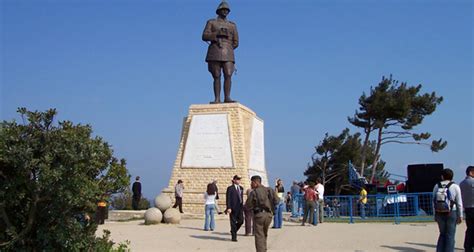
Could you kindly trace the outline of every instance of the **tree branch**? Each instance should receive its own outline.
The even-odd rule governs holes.
[[[331,176],[328,176],[328,178],[326,178],[326,183],[327,183],[332,180],[338,177],[339,177],[340,174],[335,174]]]
[[[389,120],[383,125],[386,127],[398,125],[401,125],[398,121],[394,120]],[[393,121],[391,124],[390,121]]]
[[[398,136],[385,137],[380,140],[384,141],[390,139],[403,139],[412,138],[412,136],[406,136],[396,135]]]
[[[413,133],[405,131],[400,132],[396,131],[385,131],[381,133],[384,134],[392,134],[407,135],[407,134],[411,135]]]
[[[382,146],[383,144],[392,143],[407,144],[413,144],[422,145],[429,146],[431,145],[427,143],[417,142],[406,142],[393,140],[389,140],[391,141],[382,142]]]

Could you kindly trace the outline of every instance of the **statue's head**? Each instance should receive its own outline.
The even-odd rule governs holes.
[[[222,1],[219,5],[216,10],[216,14],[224,16],[228,16],[226,15],[230,12],[230,8],[228,2],[224,0],[225,1]]]

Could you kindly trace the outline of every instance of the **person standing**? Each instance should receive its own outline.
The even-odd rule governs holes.
[[[358,200],[360,212],[361,219],[366,219],[365,211],[365,207],[367,203],[367,192],[365,188],[365,186],[364,184],[361,188],[359,196],[359,200]]]
[[[284,194],[285,190],[284,189],[283,182],[281,179],[277,179],[275,187],[275,191],[277,195],[280,200],[277,205],[275,209],[275,213],[274,217],[273,226],[272,228],[280,228],[282,227],[283,217],[283,211],[285,206],[284,199]]]
[[[232,182],[233,184],[227,188],[226,195],[226,208],[225,213],[229,215],[231,230],[231,235],[232,241],[237,242],[237,233],[244,221],[243,214],[243,188],[240,184],[241,179],[238,175],[234,175]]]
[[[242,207],[244,208],[245,226],[245,236],[254,235],[255,232],[254,231],[253,216],[254,218],[252,209],[247,208],[246,204]],[[248,188],[246,192],[247,198],[248,198],[250,194],[253,189],[252,188]]]
[[[433,205],[435,212],[435,221],[437,222],[439,229],[439,235],[436,248],[436,252],[449,252],[454,251],[455,242],[454,237],[455,239],[456,224],[460,224],[462,221],[462,199],[460,187],[453,182],[452,183],[453,175],[453,171],[450,169],[444,169],[441,174],[441,179],[442,181],[435,185],[433,189]]]
[[[298,210],[299,206],[298,201],[298,196],[296,196],[300,194],[300,186],[299,186],[297,181],[293,181],[293,185],[291,186],[290,190],[292,197],[292,217],[297,217],[298,215]]]
[[[305,207],[304,208],[303,220],[301,225],[304,226],[307,220],[309,214],[309,223],[313,224],[315,208],[317,203],[317,193],[315,189],[315,183],[313,182],[309,182],[309,184],[304,190]]]
[[[323,223],[324,217],[324,185],[320,182],[322,182],[320,178],[317,178],[316,181],[316,190],[318,194],[318,217],[319,223]]]
[[[184,183],[180,178],[175,186],[175,203],[173,207],[174,208],[179,207],[179,209],[180,213],[184,213],[182,209],[182,201],[184,189]]]
[[[261,177],[257,175],[251,177],[251,186],[253,190],[249,195],[245,204],[246,208],[251,209],[254,214],[255,242],[256,252],[267,252],[267,242],[268,232],[269,226],[272,220],[272,212],[275,205],[279,203],[279,199],[274,190],[266,187],[261,184]]]
[[[214,185],[211,183],[207,185],[207,189],[204,195],[205,203],[205,221],[204,230],[207,231],[213,231],[215,228],[215,223],[214,216],[216,209],[216,204],[215,200],[217,195],[215,189]]]
[[[339,202],[338,198],[334,198],[332,201],[333,211],[334,211],[333,215],[335,218],[339,218],[340,216],[340,208],[341,206]]]
[[[465,219],[467,228],[465,234],[464,246],[465,252],[474,252],[474,166],[469,166],[466,170],[466,178],[460,183],[460,187],[465,214]]]
[[[106,218],[107,212],[107,201],[105,200],[106,196],[107,195],[103,195],[99,201],[98,200],[96,214],[95,219],[97,224],[99,225],[104,224]]]
[[[137,176],[135,181],[132,186],[132,206],[133,210],[139,210],[139,203],[141,199],[141,193],[142,189],[140,180],[140,176]]]
[[[286,212],[292,212],[292,203],[293,203],[291,192],[287,192],[287,194],[285,200],[286,208]]]

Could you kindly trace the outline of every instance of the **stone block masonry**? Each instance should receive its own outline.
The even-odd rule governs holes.
[[[183,211],[190,213],[204,213],[204,193],[208,184],[217,178],[220,197],[218,204],[220,212],[225,209],[225,195],[226,189],[231,183],[232,177],[237,174],[242,177],[241,184],[245,189],[250,188],[250,176],[257,174],[262,176],[264,184],[268,185],[263,145],[263,121],[250,109],[239,103],[224,103],[220,104],[202,104],[190,106],[188,116],[184,118],[179,147],[168,188],[162,191],[171,196],[174,202],[174,186],[179,179],[183,180],[185,188],[183,198]],[[248,167],[255,164],[259,164],[255,167]]]

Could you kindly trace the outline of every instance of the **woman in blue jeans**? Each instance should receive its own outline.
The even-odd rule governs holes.
[[[284,198],[284,193],[285,191],[283,185],[283,181],[279,178],[276,182],[275,190],[280,200],[279,204],[276,206],[275,211],[273,226],[272,228],[280,228],[282,227],[283,217],[283,212],[285,207]]]
[[[215,222],[214,215],[216,211],[216,196],[217,194],[214,186],[211,183],[207,185],[207,189],[204,195],[205,203],[205,219],[204,230],[207,231],[213,231],[215,228]]]

